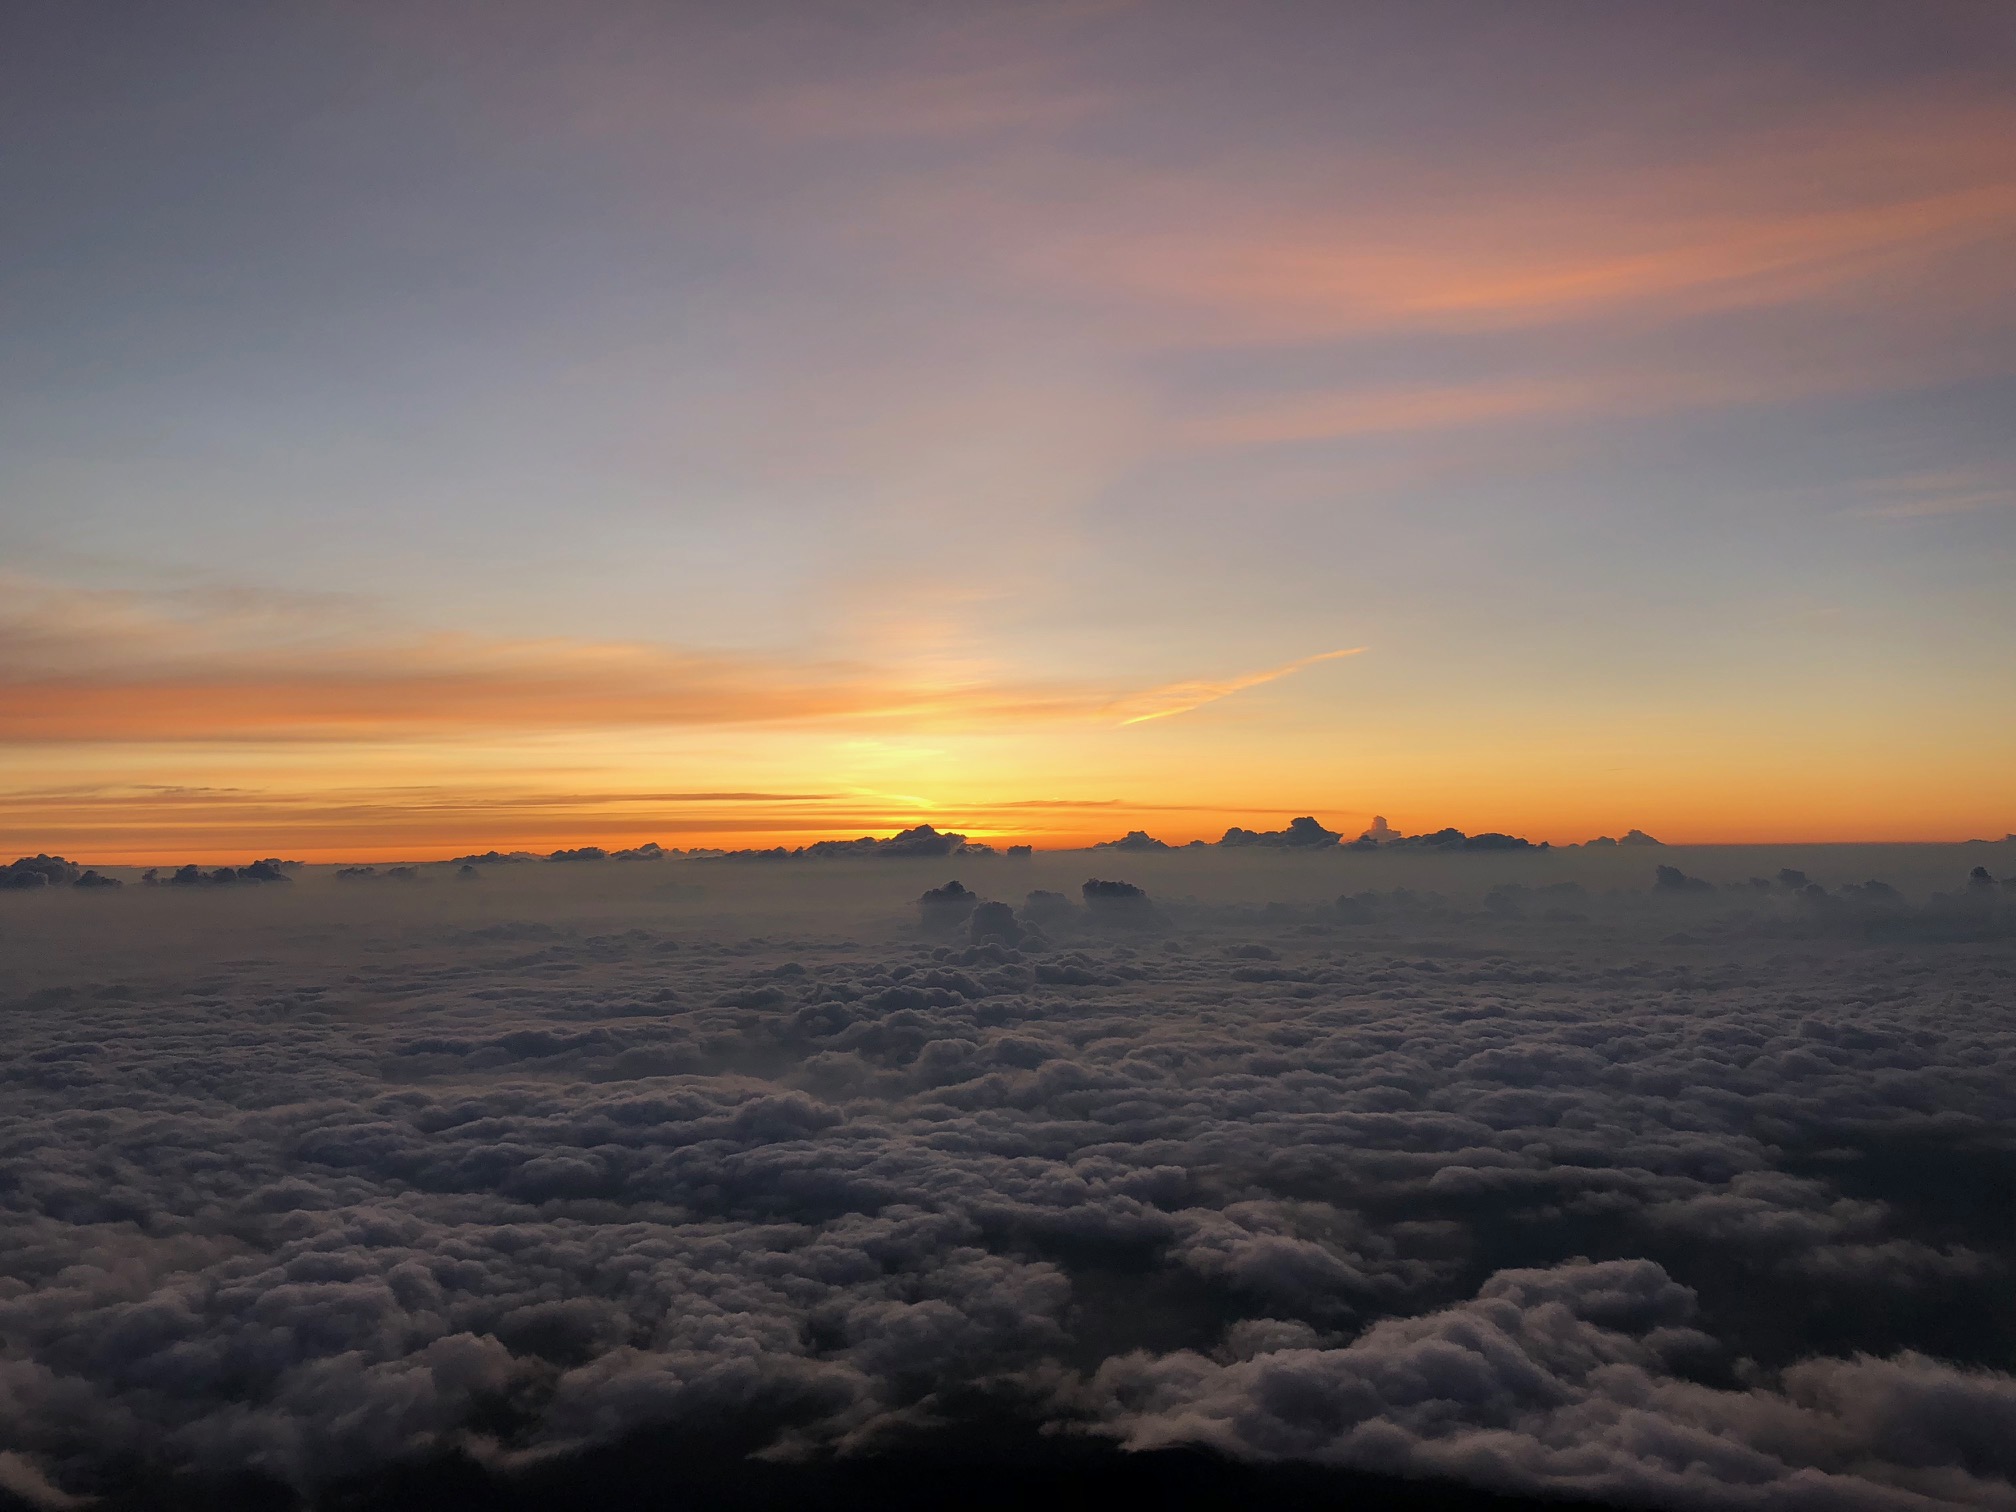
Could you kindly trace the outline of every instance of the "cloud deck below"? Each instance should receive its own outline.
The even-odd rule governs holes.
[[[1532,920],[1477,906],[1349,911],[1190,905],[1122,926],[1068,918],[1021,947],[924,937],[893,909],[873,928],[683,915],[649,897],[618,910],[457,891],[453,918],[379,894],[320,918],[304,904],[138,896],[108,900],[183,922],[177,948],[26,946],[35,899],[0,920],[31,965],[8,1000],[0,1123],[0,1492],[38,1506],[292,1503],[530,1505],[592,1489],[611,1506],[681,1485],[691,1505],[759,1505],[763,1496],[896,1506],[952,1486],[1042,1500],[1061,1479],[1118,1489],[1359,1498],[1549,1496],[1678,1507],[2016,1507],[2016,1311],[2008,1288],[2016,1166],[2016,947],[2007,939],[1725,929],[1688,898]]]

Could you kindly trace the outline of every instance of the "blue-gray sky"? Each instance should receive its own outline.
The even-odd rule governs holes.
[[[1143,819],[1179,838],[1261,810],[1520,828],[1561,840],[1636,823],[1696,839],[1949,837],[2016,826],[2016,610],[2016,14],[2004,5],[589,5],[17,6],[0,41],[0,562],[1,781],[11,837],[135,855],[164,845],[430,852],[441,844],[846,829],[925,814],[991,833],[1062,837]],[[756,789],[835,795],[818,803],[691,806],[655,794]]]

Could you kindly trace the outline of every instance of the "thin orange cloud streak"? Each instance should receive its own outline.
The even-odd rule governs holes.
[[[1264,671],[1225,681],[1212,682],[1194,681],[1172,684],[1152,691],[1136,701],[1161,705],[1119,720],[1121,725],[1131,725],[1183,714],[1241,691],[1279,680],[1318,663],[1362,654],[1366,648],[1358,647],[1320,653]]]
[[[227,860],[257,852],[304,858],[438,859],[456,852],[492,848],[546,850],[592,842],[613,848],[650,839],[677,846],[751,847],[892,832],[922,822],[990,838],[1084,845],[1151,821],[1178,838],[1218,835],[1228,823],[1283,819],[1304,811],[1245,805],[1025,799],[911,806],[871,793],[800,794],[529,790],[473,781],[467,785],[284,789],[191,788],[172,791],[133,783],[0,793],[0,844],[31,850],[53,847],[101,861],[152,864],[171,859]]]
[[[1177,713],[1349,652],[1331,652],[1227,682],[1182,681],[1131,695],[1083,682],[958,678],[842,663],[681,652],[651,645],[487,640],[470,636],[437,636],[407,644],[346,647],[312,643],[277,652],[185,623],[149,625],[130,602],[94,617],[17,611],[0,627],[0,744],[413,740],[513,731],[899,722],[908,728],[965,728],[1052,722],[1098,722],[1122,712],[1122,724]]]
[[[765,667],[763,681],[735,682],[710,665],[641,657],[612,675],[588,669],[572,677],[550,666],[446,672],[427,667],[279,672],[194,671],[143,680],[116,676],[35,681],[0,678],[0,743],[33,744],[177,741],[349,741],[453,737],[495,731],[648,727],[899,722],[914,728],[1092,720],[1149,699],[1178,701],[1120,722],[1165,717],[1288,674],[1303,663],[1221,683],[1183,683],[1122,700],[1098,688],[1026,686],[916,687],[861,678],[821,684]]]
[[[1578,377],[1532,376],[1493,382],[1353,388],[1276,396],[1266,401],[1178,419],[1171,424],[1174,441],[1205,447],[1261,446],[1474,428],[1509,423],[1642,416],[1860,391],[1894,382],[1902,374],[1826,360],[1832,353],[1801,353],[1747,372],[1632,369],[1623,366]]]
[[[1450,251],[1465,240],[1445,233],[1432,238],[1434,248],[1367,246],[1356,228],[1311,226],[1284,242],[1258,237],[1235,248],[1169,247],[1134,275],[1148,286],[1182,299],[1422,322],[1489,320],[1519,322],[1656,299],[1697,307],[1812,296],[1873,273],[1891,262],[2009,233],[2016,220],[2016,187],[1994,185],[1962,192],[1847,210],[1752,218],[1739,215],[1673,223],[1636,232],[1648,245],[1598,245],[1580,253],[1540,242],[1522,245],[1518,223],[1488,225],[1474,254]]]
[[[1405,328],[1484,331],[1619,318],[1654,322],[1710,312],[1854,297],[1874,279],[1938,276],[1923,293],[1947,304],[2008,286],[2007,263],[1967,255],[2016,240],[2016,113],[2000,102],[1951,104],[1907,97],[1857,103],[1855,115],[1703,146],[1694,162],[1528,167],[1424,191],[1416,166],[1363,153],[1340,174],[1337,162],[1246,164],[1234,157],[1161,180],[1091,162],[1048,166],[1049,176],[988,201],[984,187],[940,190],[930,205],[897,203],[891,218],[911,234],[924,213],[989,228],[995,251],[1021,276],[1151,308],[1160,340],[1299,341]],[[1191,213],[1201,199],[1218,206],[1207,220]],[[1297,192],[1270,197],[1266,186],[1285,184]]]

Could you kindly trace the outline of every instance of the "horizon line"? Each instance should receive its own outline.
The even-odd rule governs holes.
[[[798,855],[821,841],[730,848],[709,846],[660,847],[660,855],[621,855],[657,842],[611,847],[592,842],[545,851],[494,846],[447,856],[375,855],[364,853],[305,860],[276,855],[256,856],[234,851],[243,861],[274,860],[283,866],[309,868],[378,865],[438,867],[477,862],[475,858],[494,855],[499,859],[480,864],[592,865],[598,862],[700,861],[787,853],[778,859],[898,861],[1009,860],[1008,850],[1023,846],[1032,857],[1108,852],[1133,857],[1167,856],[1198,851],[1314,855],[1488,856],[1493,855],[1532,856],[1589,850],[1666,851],[1853,848],[1924,849],[2016,845],[2016,831],[1999,837],[1973,836],[1960,839],[1802,839],[1650,841],[1604,846],[1588,841],[1530,841],[1524,846],[1499,850],[1451,851],[1443,848],[1394,845],[1360,848],[1342,840],[1328,845],[1223,844],[1222,840],[1166,841],[1160,849],[1119,850],[1112,842],[1042,846],[1009,840],[981,841],[988,849],[938,855],[909,855],[867,851],[855,855]],[[203,858],[90,860],[46,849],[20,851],[20,859],[49,856],[74,865],[134,871],[232,863],[218,859],[226,853],[205,847]],[[601,850],[601,856],[565,856],[563,852]]]

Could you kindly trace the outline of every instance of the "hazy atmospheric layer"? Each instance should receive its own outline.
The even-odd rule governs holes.
[[[304,1492],[448,1453],[507,1469],[672,1425],[790,1454],[872,1450],[973,1403],[1132,1448],[1195,1442],[1247,1460],[1290,1459],[1678,1507],[2016,1508],[2016,1314],[2009,1288],[2016,1022],[2016,847],[1614,851],[1505,856],[1210,854],[493,866],[225,887],[52,890],[1,897],[0,1495],[61,1508],[78,1495],[253,1473]],[[915,899],[952,878],[1018,912],[980,941],[958,905],[927,935]],[[1084,906],[1090,876],[1145,885],[1153,906]]]

